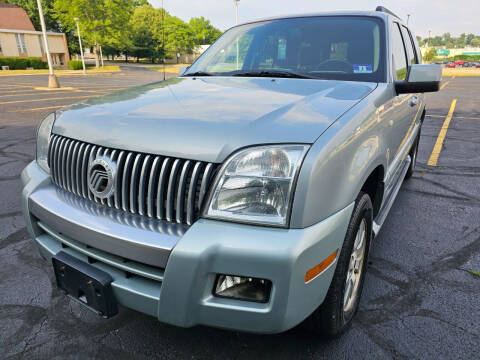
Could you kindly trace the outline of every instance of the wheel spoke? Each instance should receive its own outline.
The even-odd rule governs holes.
[[[344,299],[344,311],[350,310],[356,299],[362,271],[367,239],[367,229],[366,220],[363,218],[359,225],[355,238],[347,272],[345,284]]]

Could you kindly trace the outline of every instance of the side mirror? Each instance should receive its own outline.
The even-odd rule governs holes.
[[[430,64],[414,64],[410,66],[406,81],[404,80],[395,82],[395,87],[397,94],[412,93],[417,93],[434,92],[439,91],[442,72],[442,68],[440,65]]]
[[[181,66],[179,69],[178,77],[179,75],[179,77],[183,76],[184,73],[188,70],[189,66]]]

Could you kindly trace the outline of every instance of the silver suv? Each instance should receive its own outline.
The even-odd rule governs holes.
[[[326,13],[268,19],[239,25],[225,32],[191,67],[182,70],[181,77],[108,95],[49,115],[39,125],[35,160],[23,170],[23,210],[30,234],[43,257],[51,261],[59,289],[106,318],[117,314],[118,304],[156,317],[161,321],[187,328],[198,324],[261,333],[282,332],[304,321],[315,330],[330,337],[346,331],[359,305],[371,241],[378,234],[402,183],[414,170],[421,126],[425,113],[424,92],[438,91],[441,74],[440,65],[423,65],[415,37],[402,21],[383,7],[371,12]]]

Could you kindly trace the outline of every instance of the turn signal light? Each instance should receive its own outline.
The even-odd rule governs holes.
[[[306,272],[304,281],[306,283],[313,279],[320,274],[330,266],[335,260],[337,256],[338,250],[339,249],[337,249],[320,263]]]

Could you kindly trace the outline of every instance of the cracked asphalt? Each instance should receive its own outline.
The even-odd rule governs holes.
[[[109,321],[100,318],[64,296],[56,288],[51,266],[38,255],[28,234],[20,210],[20,171],[33,159],[35,147],[35,127],[40,119],[55,108],[123,88],[162,79],[161,74],[133,67],[124,67],[122,73],[88,76],[61,76],[60,83],[77,90],[51,92],[35,90],[36,86],[46,86],[46,76],[0,77],[0,358],[50,359],[89,358],[119,359],[128,358],[167,358],[250,359],[254,358],[375,359],[478,359],[480,348],[480,277],[471,273],[480,268],[480,78],[448,78],[442,92],[428,95],[428,110],[422,131],[417,168],[412,179],[404,183],[381,232],[373,244],[365,286],[359,312],[349,332],[336,340],[323,340],[298,328],[279,335],[255,335],[202,327],[185,329],[159,323],[156,319],[125,309]],[[428,167],[427,162],[453,98],[458,101],[437,165]]]

